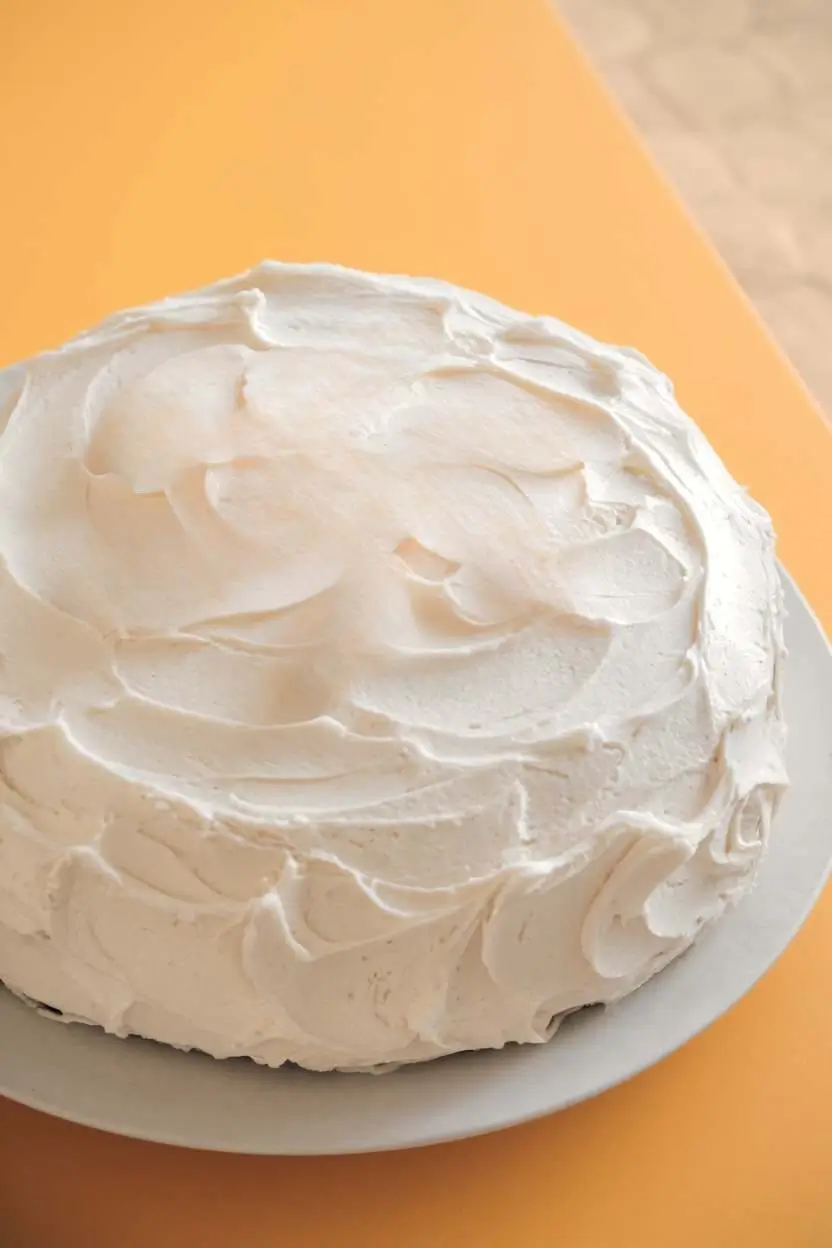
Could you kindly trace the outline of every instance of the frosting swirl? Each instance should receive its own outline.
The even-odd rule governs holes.
[[[778,686],[782,612],[770,524],[676,405],[670,384],[634,351],[605,346],[551,318],[532,318],[441,282],[268,262],[235,279],[115,316],[61,348],[0,374],[0,977],[15,991],[109,1030],[279,1065],[287,1059],[315,1069],[374,1066],[547,1037],[565,1011],[625,995],[685,949],[751,883],[784,778]]]

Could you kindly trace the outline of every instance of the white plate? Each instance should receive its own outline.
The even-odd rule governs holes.
[[[199,1054],[186,1054],[140,1039],[120,1040],[83,1025],[57,1025],[0,989],[0,1090],[15,1100],[75,1121],[129,1135],[184,1146],[263,1154],[314,1154],[356,1152],[428,1144],[502,1128],[559,1109],[599,1093],[655,1063],[707,1026],[743,995],[782,952],[806,916],[826,879],[832,857],[832,654],[818,624],[792,584],[786,579],[789,657],[785,707],[790,726],[789,759],[792,786],[777,819],[771,846],[755,891],[692,950],[634,994],[612,1007],[587,1009],[568,1019],[550,1043],[447,1058],[382,1076],[307,1073],[294,1069],[268,1070],[241,1058],[220,1062]]]

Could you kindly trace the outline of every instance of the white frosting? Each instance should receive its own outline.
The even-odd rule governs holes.
[[[107,320],[101,327],[0,376],[0,974],[12,989],[82,1020],[215,1054],[319,1068],[370,1066],[547,1037],[563,1012],[628,993],[675,957],[751,883],[784,778],[777,672],[782,649],[780,596],[769,520],[734,481],[674,400],[669,383],[640,356],[439,282],[267,262],[240,277]]]

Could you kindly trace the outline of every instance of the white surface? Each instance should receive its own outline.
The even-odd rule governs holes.
[[[807,914],[826,877],[832,857],[832,655],[819,627],[792,586],[787,583],[789,659],[785,708],[791,728],[788,757],[793,785],[778,818],[772,843],[755,892],[687,954],[643,988],[613,1007],[582,1012],[567,1021],[550,1044],[459,1056],[406,1069],[383,1077],[311,1074],[293,1069],[271,1071],[242,1060],[223,1062],[138,1040],[117,1040],[89,1027],[59,1025],[42,1017],[5,992],[0,992],[0,1089],[14,1099],[73,1120],[135,1136],[188,1146],[254,1153],[335,1153],[411,1146],[466,1136],[518,1123],[590,1097],[648,1067],[688,1040],[738,1000],[781,953]]]
[[[266,261],[238,277],[116,317],[0,377],[19,396],[0,444],[0,851],[0,981],[68,1016],[187,1049],[321,1070],[375,1067],[548,1038],[552,1020],[589,1003],[616,1002],[688,948],[698,933],[752,886],[784,775],[778,668],[782,655],[781,598],[771,525],[676,404],[670,382],[634,351],[602,344],[557,320],[528,316],[443,282]]]

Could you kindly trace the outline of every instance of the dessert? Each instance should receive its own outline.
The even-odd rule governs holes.
[[[323,1070],[375,1068],[464,1050],[546,1040],[569,1010],[622,997],[669,963],[751,886],[785,778],[779,688],[783,614],[770,525],[675,402],[670,383],[634,351],[604,345],[553,319],[527,316],[439,281],[267,262],[239,277],[115,316],[69,343],[0,374],[0,682],[0,977],[10,989],[66,1018],[213,1054]]]

